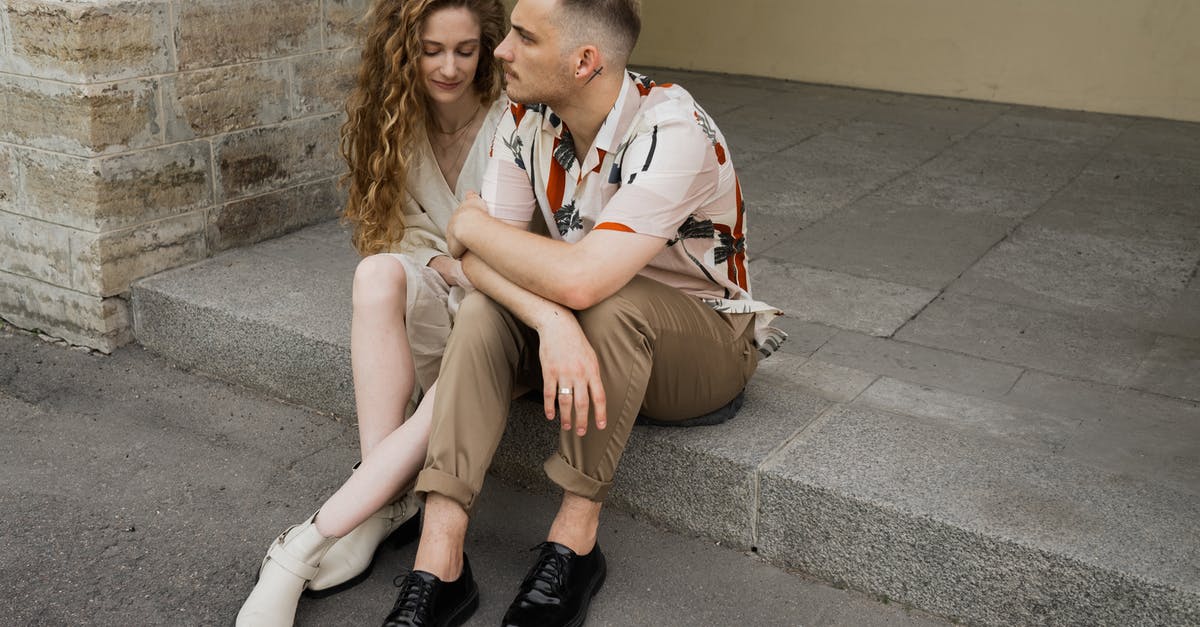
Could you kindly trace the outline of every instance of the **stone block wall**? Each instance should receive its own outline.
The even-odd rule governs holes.
[[[132,338],[126,295],[133,280],[334,217],[344,201],[336,182],[344,167],[337,150],[344,100],[352,86],[359,53],[357,32],[369,0],[6,0],[0,9],[0,319],[108,352]]]

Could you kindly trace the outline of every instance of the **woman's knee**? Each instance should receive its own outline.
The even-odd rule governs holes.
[[[364,258],[359,262],[354,275],[352,300],[355,308],[385,307],[393,308],[404,305],[407,289],[407,277],[404,265],[398,260],[387,255],[378,254]]]

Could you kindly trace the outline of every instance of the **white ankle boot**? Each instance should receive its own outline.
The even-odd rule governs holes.
[[[316,575],[322,559],[338,538],[322,536],[315,526],[315,514],[303,523],[289,528],[272,543],[263,562],[256,585],[242,607],[236,619],[236,627],[289,627],[293,624],[299,599],[306,585]]]
[[[381,544],[390,537],[395,544],[401,544],[415,539],[419,532],[417,515],[420,501],[410,492],[399,500],[386,505],[357,527],[338,540],[329,550],[321,561],[319,571],[307,587],[305,594],[309,596],[322,597],[345,589],[359,582],[369,575],[375,553]]]

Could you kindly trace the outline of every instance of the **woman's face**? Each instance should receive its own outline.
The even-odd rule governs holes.
[[[422,79],[433,101],[438,104],[452,104],[467,96],[474,95],[474,80],[480,57],[481,39],[481,28],[474,14],[464,7],[443,8],[431,14],[425,21],[421,39],[422,53],[419,65]]]

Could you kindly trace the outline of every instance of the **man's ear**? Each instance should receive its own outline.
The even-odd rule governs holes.
[[[598,69],[603,67],[603,63],[602,56],[597,47],[593,45],[587,45],[580,48],[577,52],[576,59],[576,70],[574,75],[576,79],[585,81],[590,80]]]

